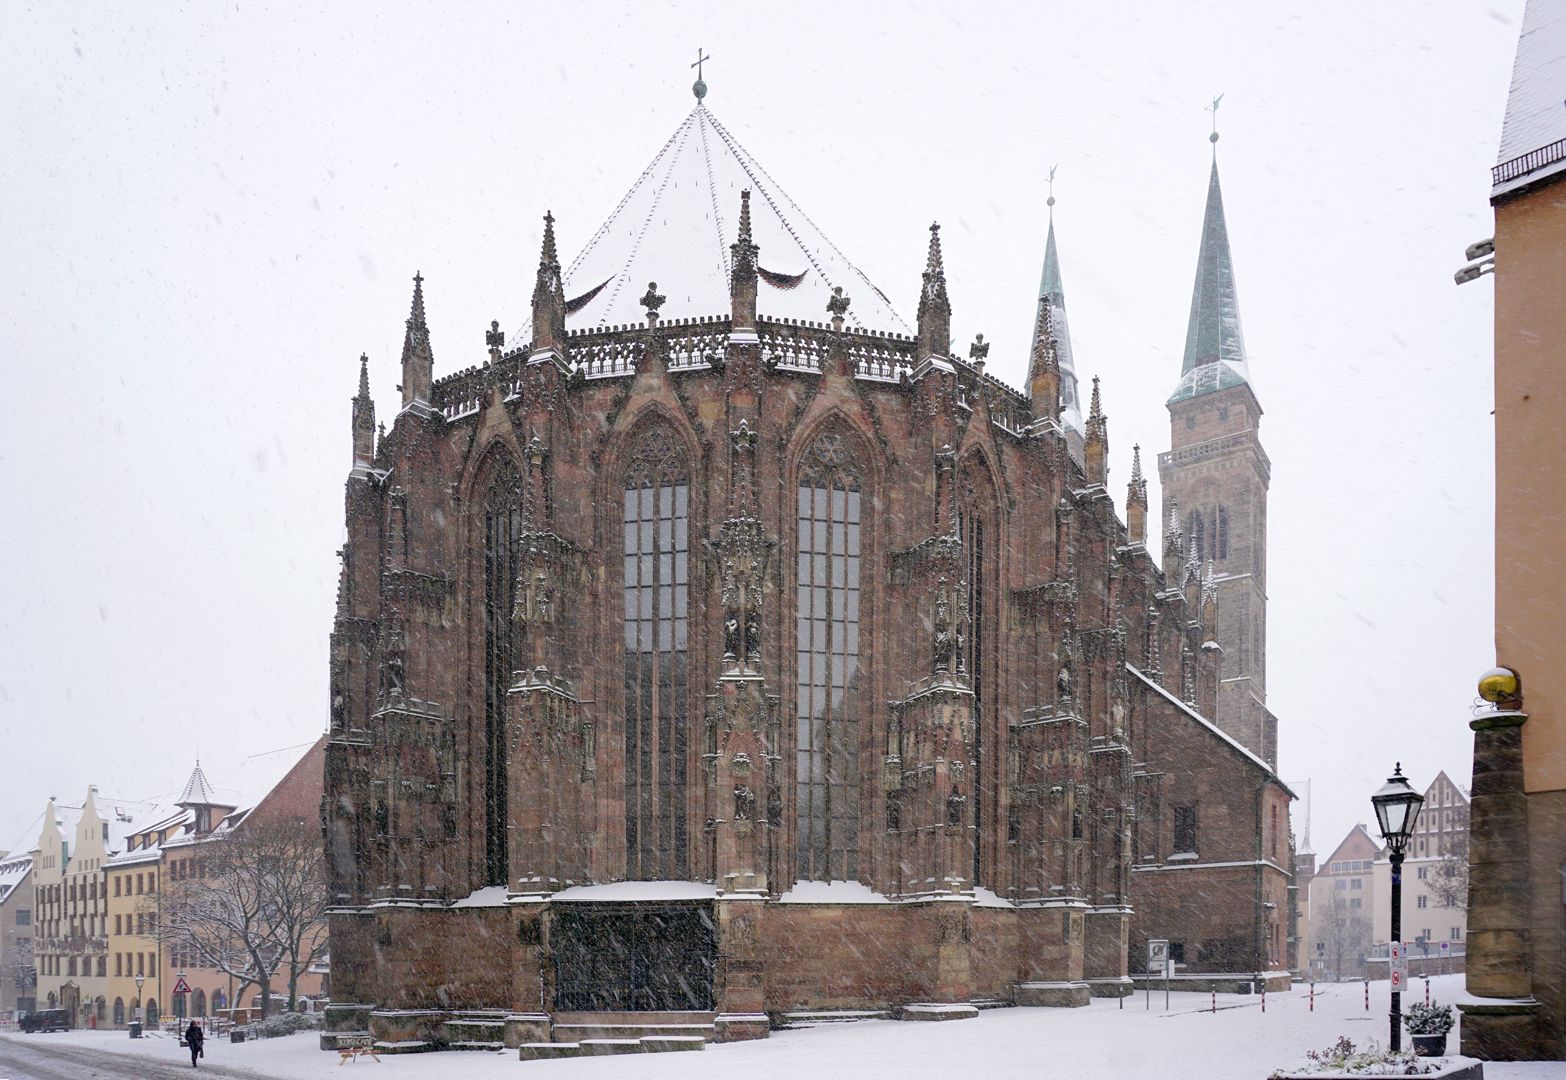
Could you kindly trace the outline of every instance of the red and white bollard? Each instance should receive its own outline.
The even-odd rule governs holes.
[[[1367,978],[1364,982],[1365,996],[1365,1011],[1369,1011],[1370,1006],[1369,1001],[1369,981]]]
[[[1425,990],[1425,1004],[1428,1008],[1430,1004],[1430,976],[1424,976]]]
[[[1260,1002],[1261,1008],[1261,1012],[1264,1014],[1266,1010],[1266,989],[1264,985],[1261,991],[1261,998]]]
[[[1309,1011],[1314,1012],[1314,982],[1311,981],[1309,991]]]
[[[1216,993],[1215,988],[1212,992],[1212,1004],[1211,1009],[1214,1014],[1216,1013]]]

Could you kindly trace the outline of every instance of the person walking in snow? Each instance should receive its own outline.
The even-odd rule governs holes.
[[[192,1067],[197,1067],[197,1060],[203,1053],[204,1034],[203,1030],[193,1019],[184,1034],[185,1042],[191,1053]]]

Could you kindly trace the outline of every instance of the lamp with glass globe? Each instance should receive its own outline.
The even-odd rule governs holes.
[[[1401,765],[1397,762],[1393,776],[1371,797],[1382,837],[1388,848],[1391,874],[1391,917],[1390,942],[1401,942],[1401,876],[1405,853],[1424,799],[1422,795],[1411,787],[1401,772]],[[1393,1051],[1401,1050],[1401,991],[1395,988],[1391,992],[1390,1030],[1390,1046]],[[1389,944],[1389,977],[1391,972]]]

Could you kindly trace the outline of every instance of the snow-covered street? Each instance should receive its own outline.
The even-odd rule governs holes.
[[[1363,1045],[1386,1037],[1387,983],[1371,983],[1371,1010],[1366,1012],[1361,984],[1319,985],[1313,1013],[1305,991],[1268,995],[1264,1014],[1257,998],[1219,995],[1215,1014],[1208,994],[1173,993],[1166,1011],[1162,992],[1153,993],[1151,1010],[1141,994],[1123,1003],[1097,999],[1088,1009],[996,1009],[968,1021],[932,1023],[874,1021],[777,1032],[765,1041],[711,1046],[699,1056],[686,1053],[520,1062],[515,1053],[446,1053],[388,1057],[339,1067],[337,1056],[320,1051],[312,1033],[244,1043],[210,1042],[202,1071],[239,1080],[298,1080],[342,1067],[372,1070],[380,1080],[433,1077],[472,1080],[526,1075],[551,1080],[603,1080],[610,1077],[695,1080],[739,1073],[760,1080],[831,1080],[903,1080],[911,1074],[980,1075],[989,1080],[1060,1077],[1088,1080],[1135,1077],[1164,1080],[1262,1080],[1274,1069],[1300,1062],[1306,1050],[1324,1047],[1343,1034]],[[0,1079],[51,1080],[88,1075],[163,1079],[188,1066],[174,1038],[129,1041],[124,1032],[74,1032],[59,1034],[0,1037]],[[1566,1080],[1566,1063],[1487,1064],[1486,1075],[1494,1080]],[[1462,976],[1432,978],[1432,997],[1445,1003],[1461,996]],[[1423,1001],[1423,982],[1418,980],[1405,1002]]]

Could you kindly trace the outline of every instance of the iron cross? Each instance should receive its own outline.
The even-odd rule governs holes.
[[[698,50],[698,60],[690,66],[696,68],[698,72],[698,81],[702,80],[702,64],[707,60],[713,59],[708,55],[703,55],[703,51],[700,47]]]
[[[1213,114],[1213,130],[1216,134],[1216,114],[1224,94],[1220,92],[1213,100],[1211,105],[1208,110]]]

